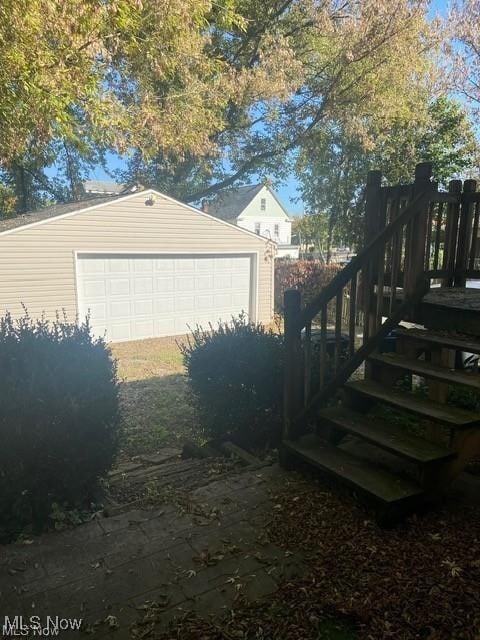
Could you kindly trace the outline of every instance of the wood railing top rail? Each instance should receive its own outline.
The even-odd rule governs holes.
[[[345,286],[352,278],[384,245],[393,235],[414,217],[419,208],[426,207],[431,200],[432,196],[437,195],[436,189],[436,185],[432,184],[430,189],[426,189],[414,198],[401,212],[399,216],[379,233],[365,248],[360,251],[342,271],[338,273],[330,283],[322,290],[320,294],[305,307],[299,315],[298,320],[301,328],[305,327],[337,293],[339,289]]]
[[[480,203],[480,191],[476,191],[474,192],[464,192],[463,195],[464,199],[471,203]]]
[[[385,186],[380,188],[381,193],[385,194],[388,198],[407,198],[411,197],[413,190],[413,185],[409,184],[407,185]]]
[[[447,203],[457,204],[459,201],[459,197],[457,194],[453,194],[445,192],[433,192],[432,196],[430,200],[433,203]]]
[[[388,199],[407,199],[412,196],[413,190],[413,185],[401,185],[397,186],[393,186],[381,187],[380,192],[382,196]],[[433,203],[458,203],[458,196],[457,194],[436,190],[438,184],[432,181],[431,186],[432,190],[431,201]],[[480,196],[480,192],[470,194],[473,196],[472,202],[478,201],[478,196]]]

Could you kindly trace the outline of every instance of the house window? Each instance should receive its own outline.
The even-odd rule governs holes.
[[[277,238],[279,234],[279,226],[280,225],[276,224],[274,226],[274,234]]]
[[[260,235],[260,223],[255,223],[255,233],[258,235]]]
[[[265,211],[266,209],[266,198],[261,198],[260,205],[261,211]]]

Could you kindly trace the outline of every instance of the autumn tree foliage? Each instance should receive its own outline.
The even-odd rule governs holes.
[[[216,2],[214,11],[209,0],[172,0],[167,3],[148,0],[17,0],[5,0],[0,7],[0,112],[3,121],[0,130],[0,147],[3,164],[26,152],[33,137],[39,145],[58,137],[83,143],[89,138],[95,142],[123,152],[136,145],[146,153],[153,150],[197,151],[204,149],[211,135],[221,126],[221,111],[237,91],[234,75],[222,61],[209,54],[208,45],[211,39],[207,23],[212,20],[227,29],[236,24],[240,29],[243,22],[232,13],[229,0]]]
[[[474,101],[479,99],[478,0],[457,0],[448,26],[428,19],[429,0],[239,0],[106,0],[3,0],[0,9],[0,203],[3,211],[29,209],[50,200],[59,201],[79,198],[79,184],[94,166],[107,165],[111,151],[129,160],[119,178],[148,185],[190,201],[212,196],[218,191],[267,174],[280,179],[289,172],[298,153],[309,149],[316,138],[330,132],[332,122],[348,141],[370,150],[378,132],[391,136],[399,121],[412,129],[425,116],[428,103],[438,92],[438,55],[445,40],[453,37],[463,46],[450,48],[449,54],[455,65],[457,85]]]
[[[263,54],[262,63],[247,72],[233,67],[214,53],[211,47],[214,30],[244,29],[244,19],[235,12],[234,0],[171,0],[167,3],[150,0],[7,0],[0,5],[0,162],[3,184],[10,189],[3,200],[8,204],[11,196],[27,197],[32,205],[32,188],[40,188],[54,200],[75,197],[75,174],[81,174],[82,163],[93,164],[100,162],[105,151],[124,153],[137,148],[146,159],[154,152],[202,155],[213,148],[212,138],[223,128],[224,110],[235,100],[241,86],[249,85],[251,91],[263,99],[280,98],[287,83],[280,68],[274,74],[267,54]],[[43,170],[61,160],[64,183],[50,179]]]
[[[413,114],[434,73],[428,53],[437,46],[437,35],[426,19],[428,3],[421,0],[401,0],[394,3],[376,0],[357,2],[328,0],[267,0],[261,3],[248,0],[237,5],[241,25],[228,30],[214,27],[208,50],[215,58],[223,61],[236,77],[237,94],[222,112],[222,126],[205,147],[201,155],[160,152],[146,161],[141,149],[134,155],[125,178],[137,177],[141,183],[153,185],[191,201],[212,195],[220,188],[229,187],[254,175],[281,175],[287,168],[290,157],[332,118],[340,120],[349,131],[364,132],[364,119],[374,117],[386,121]]]
[[[0,7],[0,158],[4,185],[11,186],[3,201],[13,193],[24,207],[32,205],[23,197],[36,188],[54,200],[76,197],[75,185],[89,167],[102,161],[108,150],[130,155],[131,162],[123,179],[140,181],[193,201],[259,173],[281,174],[291,155],[329,118],[339,118],[346,127],[362,132],[364,118],[374,115],[387,120],[411,113],[433,70],[427,53],[437,45],[437,37],[426,18],[428,0],[365,0],[360,3],[347,0],[215,0],[171,0],[167,3],[150,0],[5,0]],[[52,165],[58,168],[55,180],[44,169]]]
[[[448,53],[451,63],[452,80],[453,88],[462,93],[471,104],[476,114],[480,113],[480,0],[457,0],[452,5],[448,21],[450,40],[448,44]]]

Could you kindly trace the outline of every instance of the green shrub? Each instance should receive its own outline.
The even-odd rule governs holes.
[[[219,324],[216,328],[211,325],[208,330],[198,327],[193,331],[186,344],[180,345],[195,406],[198,413],[198,421],[205,436],[214,439],[231,439],[241,446],[256,447],[275,442],[280,434],[283,379],[282,354],[283,338],[259,324],[248,322],[243,315],[227,323]]]
[[[0,538],[7,540],[26,528],[38,533],[47,524],[53,505],[63,505],[67,508],[85,507],[89,502],[97,481],[111,467],[117,444],[119,419],[118,386],[115,363],[104,341],[91,336],[88,322],[79,326],[65,322],[31,321],[27,315],[15,323],[8,314],[0,322],[0,436],[2,443],[0,454],[0,511],[2,515]]]

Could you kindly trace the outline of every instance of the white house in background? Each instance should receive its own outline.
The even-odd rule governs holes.
[[[232,224],[236,225],[273,241],[277,244],[277,252],[276,257],[284,257],[299,258],[299,247],[291,244],[291,233],[292,221],[288,215],[286,209],[271,188],[266,184],[258,184],[238,187],[233,189],[220,192],[214,200],[209,202],[204,201],[202,208],[206,212]]]

